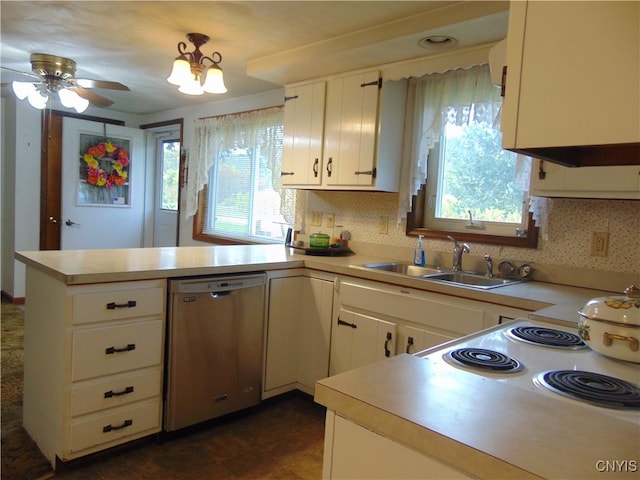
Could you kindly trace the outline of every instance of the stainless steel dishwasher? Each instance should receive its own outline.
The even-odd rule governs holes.
[[[263,358],[263,338],[266,273],[248,274],[169,280],[169,303],[167,389],[164,416],[166,431],[172,431],[255,405],[260,402]]]

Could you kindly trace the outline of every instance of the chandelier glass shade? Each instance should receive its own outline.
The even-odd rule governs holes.
[[[173,67],[167,81],[168,82],[179,87],[178,91],[185,94],[192,95],[201,95],[206,92],[209,93],[220,94],[228,92],[224,83],[223,74],[219,64],[222,58],[219,52],[213,52],[212,57],[204,56],[200,50],[200,47],[208,42],[209,37],[205,35],[197,33],[188,33],[187,38],[195,47],[194,52],[185,52],[187,46],[185,42],[180,42],[177,47],[180,54],[173,62]],[[207,67],[204,62],[207,61],[212,64]]]
[[[45,109],[50,97],[50,96],[56,93],[62,105],[67,108],[73,108],[79,113],[85,112],[89,105],[89,101],[81,97],[74,91],[66,88],[62,88],[54,82],[49,85],[37,85],[31,82],[24,82],[12,81],[12,88],[16,96],[20,100],[27,99],[28,103],[35,108],[40,109]]]

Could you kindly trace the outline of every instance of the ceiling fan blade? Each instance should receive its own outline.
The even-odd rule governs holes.
[[[114,103],[110,100],[97,94],[85,89],[85,88],[79,86],[77,87],[69,87],[69,89],[73,91],[83,98],[89,101],[93,105],[100,107],[108,107]]]
[[[97,80],[85,79],[71,79],[71,82],[81,87],[86,88],[96,88],[118,90],[129,91],[128,87],[122,84],[117,82]]]
[[[0,66],[0,69],[4,70],[21,75],[25,76],[30,77],[37,80],[37,81],[41,81],[42,77],[33,73],[27,72],[22,71],[14,69],[8,67]]]

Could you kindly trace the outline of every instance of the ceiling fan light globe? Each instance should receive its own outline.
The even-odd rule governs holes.
[[[76,94],[77,99],[73,107],[76,111],[78,113],[82,113],[88,108],[89,104],[89,100],[83,98]]]
[[[12,81],[12,89],[14,93],[19,100],[23,100],[31,94],[37,90],[34,84],[30,82],[26,82]]]
[[[48,96],[42,94],[35,89],[27,98],[29,104],[35,108],[40,109],[44,109],[46,106],[48,100]]]
[[[73,108],[75,105],[79,97],[76,92],[68,89],[63,88],[58,91],[58,96],[61,103],[64,107],[69,108]]]
[[[186,59],[186,58],[182,56],[176,58],[173,64],[172,70],[168,78],[167,77],[167,82],[177,86],[181,86],[193,80],[193,75],[191,71],[190,63]]]
[[[227,89],[224,83],[223,74],[222,70],[217,65],[213,65],[207,70],[204,84],[202,86],[202,90],[209,93],[218,94],[222,94],[227,92]]]
[[[190,95],[203,95],[204,91],[198,79],[192,76],[191,80],[189,82],[185,83],[179,87],[178,91],[185,94]]]

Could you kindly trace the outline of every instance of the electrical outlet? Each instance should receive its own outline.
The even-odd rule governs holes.
[[[333,213],[327,213],[326,216],[326,224],[327,228],[333,228],[335,224],[335,214]]]
[[[387,216],[380,216],[379,219],[379,228],[378,230],[380,234],[388,234],[388,227],[389,217]]]
[[[607,256],[608,248],[608,239],[609,235],[608,232],[593,232],[592,235],[590,252],[591,256]]]
[[[322,212],[314,211],[312,212],[311,213],[311,220],[310,222],[312,226],[321,226],[322,224]]]

